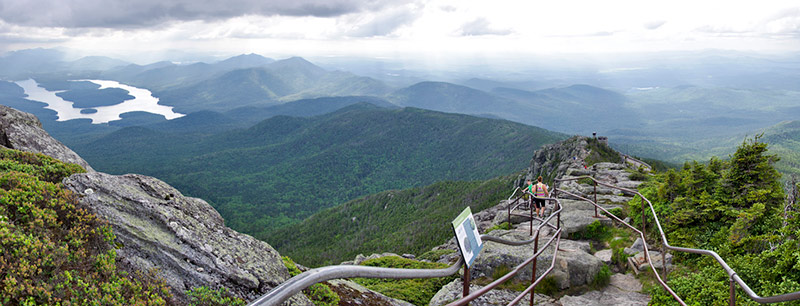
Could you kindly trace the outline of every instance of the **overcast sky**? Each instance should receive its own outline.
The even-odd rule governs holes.
[[[272,57],[295,55],[311,57],[330,56],[421,57],[435,58],[577,53],[615,53],[715,49],[766,52],[800,52],[800,1],[660,0],[649,1],[585,0],[542,1],[538,0],[238,0],[218,1],[196,0],[0,0],[0,52],[36,47],[67,47],[93,54],[114,55],[136,60],[135,56],[167,50],[182,50],[223,56],[253,52]]]

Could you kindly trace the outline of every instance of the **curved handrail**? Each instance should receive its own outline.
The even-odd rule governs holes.
[[[507,200],[510,201],[514,196],[519,189],[520,191],[520,187],[516,187],[516,188],[508,198]]]
[[[386,278],[397,279],[420,278],[432,278],[448,276],[457,273],[463,263],[463,258],[459,256],[459,260],[456,263],[445,269],[407,269],[346,265],[327,266],[313,269],[302,273],[295,276],[271,290],[266,294],[251,302],[247,305],[281,305],[284,301],[314,284],[334,279],[359,277],[372,278]]]
[[[564,190],[560,190],[558,191],[566,194],[588,202],[594,205],[600,209],[615,220],[621,223],[639,234],[643,242],[646,241],[645,237],[643,232],[639,230],[615,216],[604,208],[598,205],[593,201],[584,197],[575,194]],[[644,247],[644,251],[645,257],[650,267],[653,271],[657,279],[661,286],[665,288],[681,305],[685,306],[687,305],[661,278],[652,262],[652,261],[649,255],[649,249],[646,243],[643,243]],[[666,261],[662,263],[666,266]]]
[[[255,300],[250,302],[248,306],[262,305],[277,306],[304,289],[314,284],[334,279],[359,277],[374,278],[406,279],[413,278],[432,278],[448,276],[458,272],[464,262],[463,257],[459,257],[456,263],[445,269],[407,269],[344,265],[329,266],[317,268],[299,274],[286,281]],[[481,235],[481,239],[511,245],[523,245],[538,241],[539,230],[546,224],[552,227],[548,222],[554,216],[562,210],[561,206],[557,199],[551,199],[559,203],[559,209],[548,217],[537,229],[535,237],[524,241],[512,241],[488,235]],[[528,260],[530,261],[535,259],[540,252]],[[469,296],[461,299],[466,300]],[[490,287],[487,291],[495,287]]]
[[[655,221],[663,244],[668,249],[683,252],[712,256],[723,268],[729,276],[730,280],[735,281],[745,292],[751,299],[759,303],[773,303],[800,300],[800,291],[767,297],[762,297],[755,293],[723,259],[715,252],[710,250],[679,247],[673,246],[669,244],[651,201],[638,192],[638,191],[616,186],[601,182],[590,176],[581,176],[567,179],[555,179],[558,181],[568,181],[588,178],[592,180],[597,184],[639,195],[648,205]],[[618,218],[595,203],[591,202],[595,205],[611,216],[618,220]],[[669,288],[665,283],[663,283],[654,268],[653,269],[655,274],[661,283],[665,288]],[[668,289],[673,296],[679,299],[670,289]],[[643,240],[646,251],[647,247],[646,240]],[[647,252],[646,257],[650,258]],[[649,266],[653,267],[652,262]]]
[[[557,256],[562,230],[559,226],[554,226],[548,222],[555,216],[559,216],[560,222],[560,214],[563,208],[558,199],[554,198],[541,198],[546,200],[555,201],[559,208],[552,213],[540,223],[531,239],[520,241],[511,241],[492,236],[482,235],[481,238],[488,241],[492,241],[510,245],[523,245],[535,242],[537,249],[539,236],[542,227],[546,225],[556,229],[555,233],[545,245],[540,250],[536,250],[534,255],[500,278],[478,290],[462,298],[447,305],[448,306],[461,306],[466,305],[471,301],[500,285],[518,273],[524,267],[537,259],[540,254],[556,239],[556,248],[553,255],[551,266],[509,305],[514,305],[532,290],[539,282],[553,270]]]
[[[532,289],[546,276],[553,270],[557,256],[558,247],[560,243],[561,231],[563,230],[559,228],[545,245],[531,257],[517,266],[511,271],[480,289],[456,301],[450,303],[445,306],[461,306],[465,305],[501,284],[505,282],[518,273],[526,266],[543,253],[546,248],[555,240],[556,244],[553,258],[552,258],[550,267],[513,301],[508,305],[514,305],[525,296],[529,294]],[[495,237],[491,237],[498,240],[486,239],[486,240],[498,242],[504,241],[509,242]],[[528,241],[528,244],[538,238],[538,231],[536,237]],[[519,246],[523,244],[515,244]]]

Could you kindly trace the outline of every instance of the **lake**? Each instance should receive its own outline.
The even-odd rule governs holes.
[[[75,108],[72,102],[63,99],[56,94],[63,91],[49,91],[42,87],[33,79],[15,82],[16,84],[23,88],[28,100],[34,100],[47,104],[45,108],[53,110],[57,112],[57,121],[63,121],[75,119],[91,119],[93,124],[99,124],[117,120],[121,120],[120,114],[139,111],[162,115],[168,120],[178,118],[185,115],[172,111],[173,107],[158,104],[159,99],[153,96],[149,90],[126,85],[115,81],[103,80],[75,80],[78,81],[87,81],[101,86],[97,90],[108,88],[117,88],[125,90],[134,98],[115,105],[86,108]]]

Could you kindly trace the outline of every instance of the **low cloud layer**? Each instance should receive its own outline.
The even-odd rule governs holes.
[[[8,23],[27,26],[60,27],[85,27],[124,28],[147,27],[177,21],[205,20],[211,21],[246,15],[256,15],[271,16],[275,15],[328,17],[339,16],[344,14],[378,10],[408,2],[408,0],[237,0],[220,1],[204,0],[140,0],[136,1],[120,0],[0,0],[0,19]]]
[[[465,36],[495,35],[507,35],[512,33],[512,31],[507,29],[499,29],[493,28],[488,20],[484,18],[479,18],[474,20],[463,25],[461,29],[461,34]]]

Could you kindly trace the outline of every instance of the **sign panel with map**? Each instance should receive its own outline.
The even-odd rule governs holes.
[[[470,208],[468,206],[452,223],[461,253],[468,268],[471,267],[475,259],[481,250],[483,246],[475,221]]]

